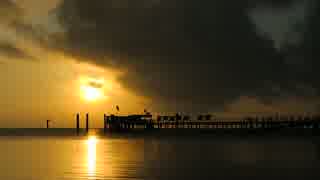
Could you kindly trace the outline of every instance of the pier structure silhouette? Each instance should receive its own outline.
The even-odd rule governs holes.
[[[158,116],[154,119],[150,112],[142,114],[123,116],[118,116],[113,114],[109,115],[103,114],[103,128],[104,132],[126,131],[132,129],[143,129],[147,130],[158,129],[292,129],[296,128],[313,129],[320,129],[320,116],[278,116],[280,115],[272,116],[265,116],[245,117],[239,120],[234,120],[230,121],[220,120],[210,114],[201,114],[196,117],[192,118],[188,115],[182,115],[178,113],[175,115],[167,116],[169,115],[162,116]],[[79,133],[80,123],[79,112],[76,116],[76,123],[77,133]],[[86,128],[85,130],[88,134],[89,128],[89,113],[86,113]]]

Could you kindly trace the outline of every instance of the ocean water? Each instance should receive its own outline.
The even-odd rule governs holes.
[[[241,178],[252,179],[320,179],[320,145],[315,138],[264,138],[260,137],[252,138],[188,137],[146,137],[142,136],[136,137],[120,136],[114,137],[110,136],[102,137],[97,136],[77,137],[0,137],[0,180],[78,180],[85,179],[94,180],[111,179],[115,180],[120,179],[164,179],[237,179]]]

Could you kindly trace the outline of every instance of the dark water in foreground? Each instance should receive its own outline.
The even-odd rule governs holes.
[[[151,137],[99,137],[92,136],[79,138],[75,137],[0,137],[0,180],[71,180],[90,179],[94,180],[107,179],[224,179],[237,179],[241,178],[252,179],[319,179],[320,155],[320,143],[313,139],[303,138],[264,138],[260,137],[252,138],[230,138],[208,137],[204,138],[190,137],[165,137],[161,138]]]

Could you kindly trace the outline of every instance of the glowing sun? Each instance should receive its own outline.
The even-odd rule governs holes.
[[[84,78],[84,77],[80,79],[80,95],[82,99],[89,102],[101,100],[105,100],[107,98],[105,95],[105,83],[104,79],[88,78],[89,77]]]
[[[82,86],[81,87],[82,95],[85,100],[90,101],[95,101],[102,98],[103,96],[102,90],[101,89],[89,86],[84,85]]]

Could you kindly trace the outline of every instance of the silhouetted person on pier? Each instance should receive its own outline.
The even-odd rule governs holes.
[[[211,121],[211,119],[212,115],[210,114],[206,114],[204,118],[205,118],[206,121]],[[210,125],[206,126],[210,128]]]
[[[317,126],[317,128],[320,128],[320,116],[316,116],[315,118],[315,122]]]
[[[189,123],[190,120],[190,116],[186,115],[183,117],[183,125],[186,121],[187,122],[187,126],[189,129],[190,125],[190,121]]]
[[[274,116],[275,121],[279,122],[280,121],[280,117],[279,113],[276,113],[275,118]]]
[[[248,123],[248,128],[253,128],[253,119],[254,118],[250,117],[247,119]]]
[[[282,124],[283,128],[288,128],[289,124],[289,120],[288,116],[281,116],[281,118],[280,118],[282,123],[284,124]]]
[[[179,115],[179,113],[176,113],[175,118],[176,122],[175,120],[175,124],[176,128],[179,128],[179,123],[182,119],[182,117],[183,116]]]
[[[249,124],[250,122],[250,128],[254,128],[254,118],[250,118]]]
[[[197,125],[198,128],[200,128],[200,121],[204,120],[203,119],[203,115],[199,115],[197,119],[198,120]]]
[[[170,128],[172,128],[172,127],[175,122],[175,116],[170,116],[169,120],[170,122]]]
[[[245,128],[249,128],[249,121],[250,117],[245,117],[243,120],[243,127]]]
[[[162,128],[162,122],[161,124],[162,116],[157,116],[157,118],[158,128]]]
[[[289,127],[291,128],[295,128],[296,126],[296,124],[294,116],[290,116],[289,119]]]
[[[175,113],[177,114],[174,116],[176,116],[176,120],[179,121],[183,120],[182,119],[182,117],[179,113]]]
[[[261,118],[261,125],[264,130],[265,127],[265,117],[263,115]]]
[[[304,121],[305,128],[311,128],[312,123],[311,122],[311,118],[309,116],[305,116],[303,121]]]
[[[163,116],[163,120],[165,128],[169,127],[168,126],[168,121],[169,117],[167,116]]]
[[[255,125],[254,126],[255,128],[259,128],[259,120],[258,116],[256,116],[254,122]]]
[[[297,126],[300,128],[304,128],[303,117],[302,116],[298,116],[297,122]]]
[[[211,114],[207,114],[206,116],[205,114],[205,119],[206,121],[210,121],[212,117],[212,115]]]
[[[317,116],[313,116],[312,118],[313,128],[319,128],[319,117]]]
[[[311,118],[310,122],[311,120],[311,128],[317,128],[316,119],[314,116],[309,118]]]
[[[273,117],[268,117],[268,121],[267,119],[268,124],[268,128],[271,128],[272,130],[273,126]]]

